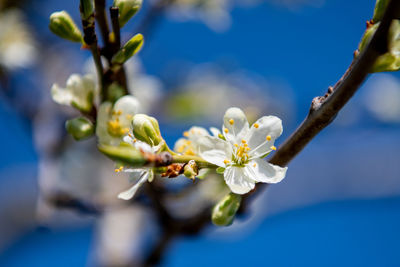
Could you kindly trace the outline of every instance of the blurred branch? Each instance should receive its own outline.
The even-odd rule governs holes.
[[[64,192],[59,192],[57,193],[52,195],[46,198],[46,201],[54,206],[58,208],[69,209],[73,210],[79,213],[89,215],[99,215],[102,213],[102,209],[96,206],[89,202],[85,201],[84,201],[69,194]]]

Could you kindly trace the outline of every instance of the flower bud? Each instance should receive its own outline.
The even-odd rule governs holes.
[[[141,7],[142,3],[142,0],[114,0],[113,6],[118,7],[119,9],[119,23],[121,29],[137,12],[138,12]]]
[[[372,19],[374,23],[381,21],[382,18],[389,2],[389,0],[377,0],[376,3],[374,11],[373,19]]]
[[[151,145],[151,146],[155,146],[157,145],[163,140],[161,136],[159,127],[158,122],[155,118],[148,116],[144,114],[137,114],[132,118],[133,133],[136,138]]]
[[[94,127],[92,123],[90,121],[83,117],[80,117],[69,120],[66,120],[65,127],[68,133],[76,140],[80,140],[85,139],[93,135],[94,133]]]
[[[114,56],[112,59],[112,63],[115,64],[122,64],[125,62],[139,51],[143,45],[144,39],[142,34],[137,34],[129,40]]]
[[[240,206],[241,198],[241,196],[233,193],[230,193],[221,199],[219,203],[217,203],[213,209],[212,214],[212,221],[215,225],[220,226],[227,226],[231,225],[234,219],[236,213]]]
[[[184,171],[183,174],[188,178],[194,180],[198,174],[198,167],[195,161],[194,160],[190,160],[184,167]]]
[[[55,12],[51,14],[49,27],[52,32],[62,38],[75,42],[82,42],[83,40],[82,34],[73,20],[70,16],[66,11],[61,11],[59,12]]]
[[[93,13],[94,15],[93,1],[94,0],[80,0],[80,5],[81,15],[83,19],[88,19]]]

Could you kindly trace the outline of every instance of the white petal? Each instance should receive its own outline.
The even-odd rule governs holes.
[[[271,148],[274,144],[276,138],[277,138],[281,135],[283,130],[282,125],[282,121],[278,117],[274,116],[265,116],[256,121],[251,127],[245,139],[247,143],[251,149],[249,153],[251,157],[259,157],[266,154],[272,150]],[[266,140],[267,136],[271,137],[270,141]],[[259,127],[255,127],[256,124]]]
[[[286,175],[287,167],[282,168],[282,167],[268,163],[262,159],[258,158],[258,159],[251,160],[245,167],[245,171],[248,176],[252,179],[258,182],[269,183],[277,183],[281,181],[285,176]]]
[[[204,128],[203,127],[193,126],[188,131],[188,136],[187,136],[189,140],[198,140],[196,139],[202,136],[207,136],[209,135],[208,131]]]
[[[136,114],[138,113],[140,105],[138,100],[133,96],[129,95],[127,95],[118,99],[115,104],[113,110],[116,112],[120,111],[122,113],[119,117],[120,125],[121,123],[122,128],[130,128],[131,126],[132,117]]]
[[[209,136],[206,136],[199,138],[198,142],[199,154],[203,159],[209,162],[218,166],[225,167],[224,160],[228,159],[230,160],[232,154],[230,145],[228,142],[221,139]]]
[[[136,148],[144,152],[151,153],[153,153],[153,151],[152,147],[148,144],[144,142],[137,140],[134,144],[135,148]]]
[[[66,88],[61,88],[58,84],[54,84],[51,89],[51,94],[54,101],[59,104],[66,105],[70,105],[72,100],[72,96],[71,92],[65,89]]]
[[[116,111],[120,111],[119,110],[124,114],[128,114],[133,115],[138,113],[140,105],[138,100],[133,96],[129,95],[127,95],[122,97],[117,100],[114,106],[114,110]]]
[[[221,133],[221,132],[218,128],[212,127],[211,126],[210,131],[214,137],[218,137]]]
[[[252,180],[248,178],[244,171],[244,167],[238,167],[230,166],[225,170],[224,174],[224,178],[226,183],[229,187],[232,192],[238,194],[245,194],[254,189],[255,185],[255,181]]]
[[[233,143],[240,143],[240,142],[246,135],[249,129],[249,125],[246,117],[244,113],[241,109],[233,107],[234,108],[229,108],[226,112],[224,116],[224,135],[226,139],[227,140]],[[225,129],[227,129],[228,133],[225,132]]]
[[[146,182],[149,176],[149,172],[145,171],[147,172],[142,172],[142,175],[140,179],[136,184],[126,191],[122,192],[118,195],[118,198],[126,200],[128,200],[132,198],[140,187]]]

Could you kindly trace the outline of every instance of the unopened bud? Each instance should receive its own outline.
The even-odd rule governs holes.
[[[212,221],[215,225],[220,226],[227,226],[231,225],[234,219],[236,213],[240,206],[241,198],[241,196],[233,193],[229,193],[216,204],[212,212]]]
[[[151,146],[155,146],[157,145],[163,140],[161,136],[158,121],[154,118],[144,114],[138,114],[133,117],[132,121],[133,133],[135,137],[136,138],[141,141],[145,142],[151,145]]]
[[[377,0],[376,3],[374,11],[373,19],[372,19],[374,23],[381,21],[385,11],[389,2],[389,0]]]
[[[85,139],[93,135],[94,133],[94,127],[92,123],[90,121],[83,117],[79,117],[66,121],[65,126],[66,129],[69,134],[76,140],[80,140]]]
[[[114,0],[113,6],[118,7],[119,9],[119,23],[121,29],[137,12],[138,12],[141,7],[142,3],[142,0]]]
[[[83,40],[82,34],[73,20],[70,16],[66,11],[62,11],[58,12],[55,12],[51,14],[49,27],[52,32],[58,36],[65,39],[75,42],[82,42]]]
[[[137,34],[129,40],[114,56],[112,59],[112,63],[115,64],[122,64],[125,62],[134,55],[139,52],[139,51],[143,45],[144,39],[142,34]]]
[[[194,160],[190,160],[184,167],[184,171],[183,174],[188,178],[194,180],[195,178],[198,174],[198,167],[195,161]]]
[[[94,15],[93,0],[81,0],[80,3],[80,5],[81,15],[83,19],[88,19],[93,13]]]

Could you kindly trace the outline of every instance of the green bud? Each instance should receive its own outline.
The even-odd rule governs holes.
[[[163,139],[162,139],[159,127],[158,121],[154,118],[144,114],[135,114],[132,120],[133,133],[135,137],[136,138],[141,141],[145,142],[153,146],[155,146],[159,144]]]
[[[215,225],[220,226],[227,226],[231,225],[234,219],[236,213],[240,206],[241,200],[241,196],[233,193],[230,193],[224,197],[217,203],[213,209],[212,214],[212,221]]]
[[[144,39],[142,34],[137,34],[129,40],[114,56],[112,59],[112,63],[115,64],[122,64],[125,62],[134,55],[139,52],[139,51],[143,45]]]
[[[198,167],[195,161],[194,160],[190,160],[184,167],[184,171],[183,174],[188,178],[194,180],[198,174]]]
[[[377,0],[376,3],[374,11],[373,19],[372,19],[374,23],[381,21],[385,11],[389,2],[389,0]]]
[[[122,143],[118,146],[114,145],[99,144],[98,147],[99,151],[101,152],[113,160],[117,161],[130,166],[135,167],[139,167],[143,166],[146,162],[147,161],[139,150],[127,144]]]
[[[80,5],[81,15],[83,19],[88,19],[93,13],[94,15],[93,0],[81,0],[80,3]]]
[[[94,133],[94,127],[92,123],[90,121],[83,117],[80,117],[69,120],[66,120],[65,127],[68,133],[76,140],[80,140],[85,139],[93,135]]]
[[[142,0],[114,0],[113,6],[118,7],[119,9],[119,23],[121,29],[137,12],[138,12],[141,7],[142,3]]]
[[[55,12],[51,14],[49,27],[52,32],[58,36],[65,39],[75,42],[82,42],[83,40],[82,34],[73,20],[70,16],[66,11],[62,11],[58,12]]]

